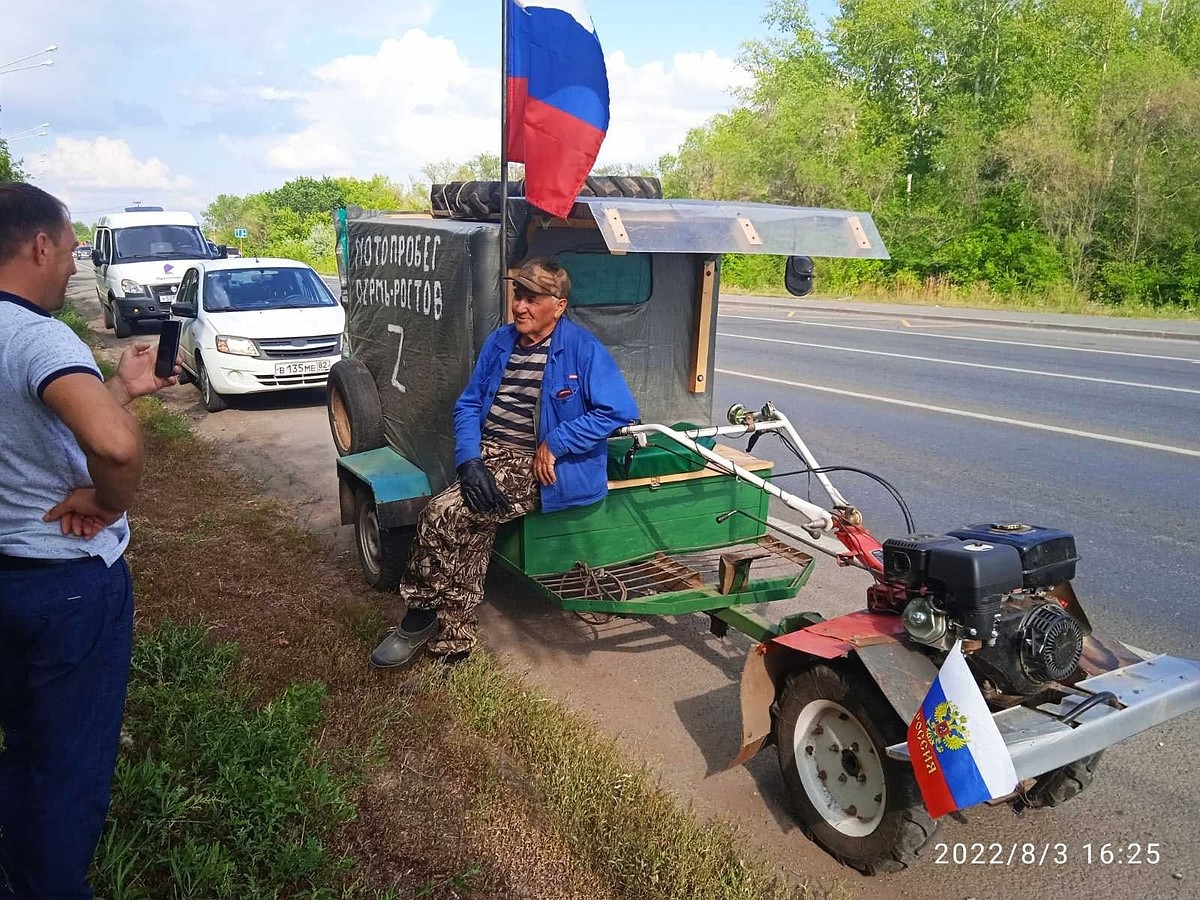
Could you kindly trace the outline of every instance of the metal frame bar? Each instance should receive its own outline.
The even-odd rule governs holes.
[[[751,420],[744,425],[714,426],[680,432],[660,424],[652,423],[628,426],[619,430],[617,435],[659,434],[694,452],[721,471],[734,476],[775,497],[792,509],[808,517],[810,521],[803,527],[807,530],[833,533],[834,518],[831,512],[784,490],[696,442],[698,438],[732,435],[745,436],[758,432],[783,431],[793,442],[810,468],[818,467],[811,453],[783,413],[775,412],[773,419],[761,421]],[[835,506],[847,506],[845,499],[824,474],[817,474],[817,478]]]

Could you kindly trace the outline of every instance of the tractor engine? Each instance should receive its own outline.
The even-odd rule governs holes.
[[[883,543],[885,591],[893,607],[900,610],[906,630],[914,640],[944,651],[961,639],[969,662],[1002,693],[1025,696],[1039,692],[1046,684],[1065,679],[1074,672],[1082,653],[1084,627],[1062,605],[1049,589],[1074,577],[1077,558],[1073,536],[1066,532],[1019,524],[982,524],[939,535],[920,534],[890,539]]]

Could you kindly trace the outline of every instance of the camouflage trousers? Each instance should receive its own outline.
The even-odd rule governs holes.
[[[467,508],[457,481],[434,497],[419,516],[416,536],[409,565],[397,592],[409,608],[437,610],[440,627],[438,634],[428,645],[431,652],[442,655],[470,650],[476,642],[478,629],[476,610],[483,598],[485,576],[498,525],[520,517],[540,507],[540,490],[532,468],[532,454],[485,440],[482,446],[483,460],[512,506],[506,514],[478,513]]]

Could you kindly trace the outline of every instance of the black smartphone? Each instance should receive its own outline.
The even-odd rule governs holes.
[[[164,379],[170,377],[173,373],[179,350],[182,323],[176,319],[167,319],[162,324],[160,339],[158,345],[155,366],[155,376]]]

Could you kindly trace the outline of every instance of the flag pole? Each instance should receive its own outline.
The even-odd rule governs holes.
[[[500,158],[501,197],[500,216],[500,287],[504,288],[503,279],[507,276],[508,266],[508,237],[507,233],[508,221],[507,211],[508,197],[508,80],[509,61],[508,54],[509,10],[509,0],[500,0],[502,9],[501,47],[501,125]]]

